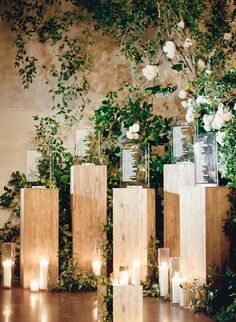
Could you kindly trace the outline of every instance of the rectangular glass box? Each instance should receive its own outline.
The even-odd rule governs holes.
[[[41,153],[36,150],[27,150],[27,166],[26,173],[27,181],[31,182],[35,182],[39,181],[39,173],[38,168],[39,162],[41,158]]]
[[[84,158],[88,155],[89,151],[89,145],[90,141],[89,140],[89,136],[93,134],[93,129],[89,127],[85,128],[82,128],[76,129],[76,156],[81,157],[79,158]]]
[[[127,144],[122,147],[121,152],[121,187],[139,186],[140,187],[149,187],[149,162],[150,158],[149,153],[149,147],[142,147],[137,144]]]
[[[218,177],[217,154],[217,146],[216,137],[215,133],[208,133],[204,135],[199,135],[195,137],[194,149],[195,165],[195,181],[196,185],[211,186],[218,186]]]
[[[172,162],[173,164],[178,163],[187,163],[194,162],[194,156],[193,147],[194,137],[196,133],[196,128],[193,124],[184,123],[177,125],[173,126],[172,131]]]

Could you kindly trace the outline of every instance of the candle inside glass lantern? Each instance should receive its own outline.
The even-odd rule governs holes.
[[[8,288],[12,287],[11,286],[12,280],[12,261],[9,259],[2,261],[3,269],[3,287]]]
[[[180,283],[181,279],[180,278],[179,273],[175,272],[174,276],[173,276],[171,281],[172,289],[172,303],[177,304],[179,303],[180,299],[180,289],[179,291]]]
[[[190,299],[189,288],[187,282],[183,277],[180,281],[179,289],[180,297],[180,306],[184,308],[188,308],[189,307]]]
[[[47,290],[48,286],[48,267],[49,261],[46,259],[41,259],[39,265],[40,263],[40,269],[39,284],[39,288],[42,290]]]
[[[39,284],[37,279],[32,279],[30,283],[30,286],[31,292],[38,292],[39,290]]]
[[[129,276],[128,267],[126,266],[120,266],[119,271],[119,284],[122,285],[128,285],[129,283]]]
[[[139,260],[137,259],[135,259],[132,264],[132,273],[131,277],[132,285],[140,285],[140,272],[141,264]]]
[[[93,272],[95,275],[101,275],[101,266],[102,266],[100,261],[99,260],[95,260],[92,262],[92,266]]]
[[[168,266],[170,254],[170,249],[168,248],[159,248],[158,251],[158,255],[159,275],[159,280],[160,292],[160,296],[163,297],[168,296],[169,292],[169,264]]]

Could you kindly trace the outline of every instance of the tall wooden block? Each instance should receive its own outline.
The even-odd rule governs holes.
[[[20,238],[21,250],[20,255],[21,277],[21,284],[23,288],[29,288],[31,279],[39,279],[39,261],[44,258],[49,260],[49,285],[56,284],[58,277],[58,248],[59,244],[58,240],[59,238],[58,234],[59,230],[59,210],[58,189],[29,189],[21,189],[21,207],[20,230]]]
[[[143,322],[143,286],[135,286],[129,285],[127,286],[113,286],[113,322]]]
[[[179,220],[180,222],[179,207],[179,192],[181,187],[190,186],[194,186],[195,182],[194,171],[194,164],[190,163],[184,164],[172,164],[164,165],[164,247],[170,248],[171,252],[171,256],[176,256],[177,258],[180,254],[180,227]]]
[[[181,188],[180,195],[180,251],[182,272],[188,279],[199,278],[203,284],[207,281],[207,272],[209,267],[214,265],[221,266],[227,262],[229,251],[229,243],[223,231],[224,220],[227,216],[227,211],[230,206],[227,196],[229,192],[228,187],[189,187]]]
[[[73,244],[73,259],[74,263],[79,265],[79,267],[88,272],[92,272],[92,261],[96,260],[94,252],[95,250],[96,239],[104,239],[103,227],[106,221],[107,215],[107,166],[90,164],[85,165],[80,165],[72,166],[71,171],[71,190],[72,212]]]
[[[139,255],[141,263],[141,277],[142,281],[145,281],[148,274],[147,264],[148,246],[151,236],[155,237],[155,189],[133,188],[118,188],[113,190],[113,270],[115,278],[118,278],[119,274],[119,266],[126,266],[131,267],[135,251]]]

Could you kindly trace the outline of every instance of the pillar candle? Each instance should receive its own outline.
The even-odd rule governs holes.
[[[48,260],[44,259],[40,260],[40,269],[39,284],[39,288],[43,290],[47,290],[48,284]]]
[[[141,265],[139,260],[134,260],[132,264],[132,285],[140,285],[140,269]]]
[[[167,263],[166,262],[162,262],[159,268],[159,278],[160,292],[160,296],[167,296],[169,293],[169,275],[168,277],[169,272],[169,268]]]
[[[180,290],[179,292],[180,282],[181,280],[178,273],[176,272],[175,272],[173,277],[172,278],[172,303],[176,303],[175,304],[179,303],[180,299]]]
[[[34,279],[32,279],[30,284],[30,288],[32,292],[38,292],[39,290],[39,285],[38,280]]]
[[[8,260],[3,261],[3,287],[11,288],[9,287],[11,287],[12,275],[12,262],[10,259]]]
[[[129,283],[129,275],[128,271],[123,271],[121,272],[120,273],[120,279],[119,284],[122,285],[128,285]]]
[[[93,273],[96,275],[101,275],[101,262],[98,260],[96,260],[92,262]]]

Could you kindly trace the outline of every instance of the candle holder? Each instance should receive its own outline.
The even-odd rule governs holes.
[[[158,251],[158,262],[159,268],[158,266],[159,272],[159,279],[160,295],[161,297],[165,297],[169,295],[169,267],[170,249],[168,248],[159,248]]]
[[[47,290],[48,286],[48,267],[49,263],[48,259],[43,258],[43,259],[40,260],[39,265],[39,273],[40,271],[39,278],[39,286],[40,290]]]
[[[32,279],[30,283],[30,288],[31,292],[38,292],[39,290],[39,283],[37,279]]]
[[[136,286],[139,285],[140,285],[141,273],[141,264],[140,257],[137,251],[134,251],[133,254],[132,262],[131,273],[131,284]]]
[[[180,293],[179,289],[180,279],[180,258],[178,257],[170,257],[169,261],[170,269],[170,283],[171,295],[172,303],[174,304],[178,304],[180,300]]]
[[[96,238],[95,241],[94,253],[93,256],[94,260],[92,262],[92,269],[94,274],[97,275],[101,275],[102,262],[101,257],[102,259],[102,239],[100,238]]]
[[[3,275],[2,278],[2,284],[4,288],[11,288],[12,284],[14,268],[15,256],[15,244],[10,242],[8,243],[3,243],[1,248],[2,258]]]
[[[119,285],[129,285],[129,271],[128,266],[120,266],[119,269]]]
[[[190,288],[186,280],[187,279],[181,278],[179,287],[180,301],[179,300],[180,307],[185,308],[183,309],[188,309],[190,304]]]

